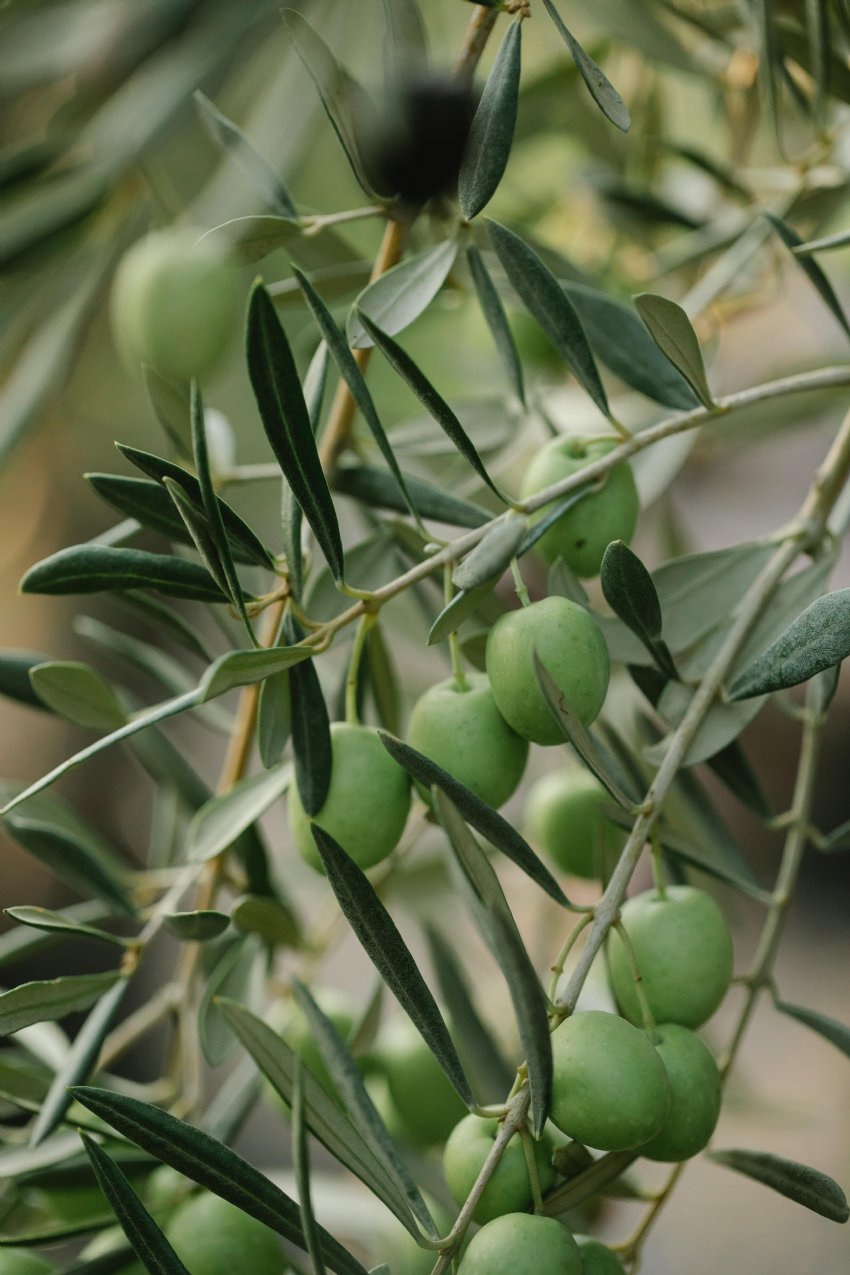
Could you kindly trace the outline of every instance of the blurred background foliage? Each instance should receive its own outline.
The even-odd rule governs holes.
[[[3,646],[90,659],[92,648],[64,600],[15,596],[22,570],[62,545],[112,533],[114,518],[80,479],[83,470],[127,470],[112,448],[113,439],[161,452],[167,442],[147,385],[120,362],[108,326],[108,289],[120,253],[151,227],[179,222],[205,231],[237,218],[281,212],[241,142],[213,137],[198,91],[239,128],[307,217],[359,208],[364,202],[313,85],[284,31],[278,0],[8,0],[0,6],[0,505],[0,607]],[[523,73],[516,138],[507,173],[488,212],[531,238],[560,279],[592,285],[621,298],[649,289],[681,301],[698,329],[718,393],[847,357],[847,337],[762,213],[775,212],[806,241],[840,232],[850,224],[850,7],[845,0],[582,0],[559,8],[630,105],[632,128],[620,134],[601,115],[538,2],[524,28]],[[820,394],[807,402],[794,397],[714,426],[697,441],[687,468],[644,518],[638,547],[650,565],[675,552],[726,545],[769,531],[791,512],[845,407],[841,395]],[[517,308],[510,315],[530,386],[528,413],[512,399],[466,278],[457,270],[435,303],[405,333],[405,346],[455,404],[483,455],[499,454],[494,473],[510,486],[545,432],[545,421],[571,422],[595,415],[531,320]],[[383,227],[376,217],[295,239],[264,254],[242,244],[244,294],[258,271],[271,287],[304,368],[316,344],[289,265],[320,266],[315,282],[341,316],[367,278]],[[740,1089],[764,1083],[762,1105],[745,1118],[758,1126],[772,1101],[818,1145],[810,1160],[845,1180],[850,1170],[846,1076],[793,1054],[778,1069],[769,1033]],[[833,969],[847,969],[847,874],[832,860],[827,878],[811,868],[784,960],[791,999],[839,1013]],[[388,56],[387,21],[407,14],[402,0],[292,0],[365,87],[380,96]],[[149,818],[147,782],[131,757],[110,754],[93,777],[77,771],[62,788],[131,857]],[[236,341],[203,390],[220,416],[214,433],[219,471],[269,460]],[[446,448],[423,444],[413,400],[386,366],[374,361],[369,382],[407,466],[488,503]],[[2,703],[3,772],[26,782],[66,756],[87,734],[18,705]],[[838,1271],[845,1240],[771,1201],[759,1216],[763,1270],[786,1269],[784,1228],[811,1226],[812,1271]],[[791,781],[790,726],[770,708],[744,736],[770,796],[779,800]],[[847,689],[842,690],[829,725],[818,820],[827,828],[846,820]],[[430,0],[424,5],[431,67],[450,69],[472,11],[466,0]],[[4,845],[3,903],[66,901],[15,847]],[[717,1212],[699,1213],[704,1169],[690,1173],[676,1214],[707,1260],[689,1275],[712,1269]],[[432,678],[434,667],[408,658],[426,626],[413,599],[397,656],[409,700]],[[234,488],[227,496],[274,540],[277,491],[263,483]],[[803,1088],[842,1093],[839,1121],[812,1116],[799,1091],[795,1066],[806,1067]],[[774,862],[775,844],[760,826],[726,804],[755,861]],[[657,419],[662,409],[614,382],[618,414],[630,425]],[[681,1268],[681,1231],[672,1226],[657,1240],[652,1275]],[[749,1225],[734,1184],[710,1177],[733,1229]],[[438,213],[417,220],[409,239],[414,251],[439,241],[447,231]],[[220,742],[196,724],[176,728],[196,758],[214,757]],[[848,251],[820,257],[839,296],[848,292]],[[97,600],[86,611],[145,636],[144,626]],[[159,695],[141,674],[130,683],[141,700]],[[741,952],[753,936],[751,918],[740,912]],[[479,70],[482,83],[498,42],[494,39]],[[398,895],[415,908],[416,884]]]

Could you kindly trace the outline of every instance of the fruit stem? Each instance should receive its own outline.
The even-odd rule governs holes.
[[[663,869],[662,848],[657,824],[652,830],[650,839],[652,856],[652,872],[657,894],[662,901],[666,900],[667,895]]]
[[[543,1204],[533,1140],[527,1127],[522,1127],[519,1131],[522,1143],[528,1174],[535,1214],[543,1214]]]
[[[511,571],[514,583],[516,593],[523,607],[528,607],[531,603],[528,591],[522,575],[518,560],[515,556],[511,561]]]
[[[369,632],[376,620],[375,614],[367,611],[362,617],[356,633],[347,673],[345,695],[345,716],[348,724],[359,725],[358,700],[359,668]]]
[[[619,919],[614,922],[614,927],[623,943],[635,983],[635,991],[640,1011],[642,1028],[650,1038],[654,1040],[656,1028],[656,1023],[649,1004],[633,945],[623,921]]]
[[[462,693],[470,690],[463,666],[462,655],[457,630],[449,634],[448,641],[452,670],[457,690]],[[446,606],[451,602],[453,595],[453,588],[452,579],[453,567],[451,563],[446,563],[444,567],[444,599]]]
[[[562,1013],[556,1002],[557,989],[567,958],[575,943],[583,931],[593,919],[593,913],[592,909],[584,913],[570,931],[555,961],[551,967],[552,976],[550,981],[548,997],[551,1005],[550,1015],[556,1016],[557,1020],[554,1025],[558,1025],[566,1015]]]

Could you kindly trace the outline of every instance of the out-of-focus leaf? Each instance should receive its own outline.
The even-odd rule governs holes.
[[[83,1143],[96,1177],[98,1185],[111,1206],[135,1253],[151,1275],[190,1275],[187,1270],[117,1164],[89,1135],[81,1133]]]
[[[284,670],[265,679],[260,689],[257,724],[257,745],[264,766],[268,771],[278,765],[291,733],[291,699],[288,672]]]
[[[658,347],[690,385],[702,404],[709,408],[713,406],[713,400],[707,379],[699,343],[688,316],[678,304],[667,298],[644,292],[634,298],[635,305],[652,338]]]
[[[690,410],[698,405],[698,399],[687,382],[659,349],[636,312],[628,305],[595,289],[576,283],[562,283],[562,287],[575,307],[596,356],[627,384],[655,401],[677,410]]]
[[[293,757],[299,798],[307,814],[316,814],[323,805],[329,789],[332,765],[332,751],[328,710],[313,661],[309,660],[293,667],[290,673],[290,683]],[[285,631],[290,640],[301,636],[293,619],[288,617],[285,626]]]
[[[508,28],[489,74],[472,123],[459,176],[458,197],[463,216],[470,220],[479,214],[493,196],[503,176],[511,151],[517,112],[521,67],[521,20],[515,19]]]
[[[205,94],[197,89],[194,98],[203,122],[216,145],[235,162],[251,183],[265,198],[269,206],[284,217],[298,218],[297,210],[289,192],[281,179],[258,153],[240,128],[224,115]]]
[[[527,531],[528,521],[523,515],[509,514],[505,519],[494,524],[479,542],[454,570],[452,580],[457,589],[471,591],[497,579],[501,576],[517,553]]]
[[[829,1176],[809,1167],[769,1153],[744,1150],[709,1151],[710,1159],[756,1180],[809,1209],[833,1221],[845,1223],[850,1215],[846,1198],[838,1184]]]
[[[22,925],[54,934],[58,937],[78,937],[102,942],[121,947],[127,947],[129,940],[87,924],[66,914],[41,907],[28,905],[4,908],[5,913]]]
[[[483,508],[425,480],[409,474],[404,474],[405,483],[418,511],[421,516],[456,526],[475,528],[490,520],[491,514]],[[359,464],[347,464],[338,466],[332,480],[333,491],[350,496],[369,506],[407,512],[408,507],[399,492],[398,485],[389,472],[372,466]]]
[[[267,1178],[242,1158],[218,1141],[152,1105],[133,1098],[86,1086],[76,1086],[70,1096],[148,1152],[270,1227],[289,1241],[303,1248],[304,1242],[297,1205]],[[320,1229],[320,1238],[325,1262],[339,1275],[365,1275],[364,1268],[328,1233]]]
[[[373,344],[374,336],[363,321],[364,317],[369,320],[383,333],[393,336],[411,324],[430,304],[439,292],[454,265],[460,247],[456,240],[449,240],[406,260],[389,270],[367,286],[356,298],[347,325],[349,344],[355,348],[365,348]]]
[[[234,903],[231,916],[234,923],[243,933],[259,935],[266,943],[291,947],[297,946],[300,941],[300,931],[291,911],[275,898],[252,894],[246,894],[239,897]]]
[[[458,1055],[435,1001],[398,929],[364,873],[339,844],[315,823],[312,830],[329,881],[344,914],[365,951],[424,1039],[457,1092],[467,1105],[474,1106],[474,1099]]]
[[[303,1083],[304,1065],[300,1058],[295,1073],[291,1114],[292,1133],[291,1152],[300,1209],[301,1224],[313,1275],[326,1275],[311,1199],[310,1163],[302,1084]]]
[[[514,290],[593,401],[607,418],[611,415],[606,394],[584,329],[575,308],[555,277],[537,253],[513,232],[491,219],[488,224],[492,244]]]
[[[256,938],[237,935],[224,937],[214,949],[207,949],[212,964],[198,1009],[198,1036],[205,1059],[211,1067],[218,1067],[231,1058],[236,1049],[237,1042],[217,1002],[218,997],[228,997],[251,1003],[252,1008],[258,1008],[260,947]]]
[[[197,703],[205,703],[237,687],[256,683],[309,659],[313,653],[309,648],[300,646],[278,646],[256,650],[238,650],[229,652],[219,658],[206,671],[199,684],[197,695]]]
[[[370,318],[362,313],[361,318],[373,341],[390,364],[440,426],[460,453],[501,501],[505,504],[505,498],[488,474],[480,455],[450,407],[406,352],[388,334],[377,327]]]
[[[195,942],[208,942],[220,936],[229,927],[230,919],[225,913],[210,909],[171,913],[164,915],[163,921],[165,928],[175,937],[182,941]]]
[[[775,1001],[775,1007],[784,1014],[802,1023],[830,1042],[843,1053],[850,1058],[850,1027],[836,1020],[812,1010],[780,1001]]]
[[[797,685],[838,664],[850,653],[850,588],[825,594],[809,605],[772,644],[734,679],[729,689],[729,698],[734,701],[767,694]]]
[[[458,809],[465,820],[489,842],[502,852],[558,903],[567,906],[569,901],[556,880],[531,848],[507,820],[448,772],[421,753],[399,740],[379,730],[381,742],[393,758],[419,783],[428,790],[436,786],[444,792]]]
[[[44,1142],[62,1120],[72,1100],[70,1087],[87,1081],[97,1061],[102,1045],[114,1023],[129,985],[129,978],[120,978],[101,997],[78,1032],[63,1064],[54,1076],[32,1130],[30,1144],[35,1147]]]
[[[389,647],[384,638],[380,624],[375,623],[370,629],[366,642],[364,667],[374,702],[379,724],[389,731],[396,734],[401,728],[401,695],[398,678]]]
[[[342,67],[324,41],[301,13],[291,9],[283,9],[282,16],[285,30],[315,85],[326,113],[358,182],[369,196],[373,194],[360,154],[354,121],[368,112],[369,101],[365,92],[348,71]]]
[[[622,98],[599,67],[578,42],[563,22],[552,0],[544,0],[544,4],[557,29],[564,40],[579,72],[594,100],[609,120],[623,131],[628,131],[631,122],[629,112]]]
[[[22,593],[62,595],[140,588],[150,588],[169,595],[192,600],[221,603],[228,599],[214,582],[205,568],[189,561],[134,549],[83,544],[61,550],[31,567],[21,580],[19,588]]]
[[[273,452],[336,578],[342,580],[344,572],[342,545],[334,507],[318,455],[309,414],[288,340],[276,316],[271,299],[259,281],[252,290],[248,308],[247,341],[249,374],[265,431]]]
[[[819,239],[803,242],[792,248],[794,255],[800,257],[807,256],[818,252],[838,249],[850,245],[850,230],[846,230]]]
[[[471,834],[457,808],[445,794],[435,786],[432,791],[438,816],[465,876],[480,907],[473,907],[473,916],[501,969],[507,982],[525,1056],[531,1097],[532,1122],[535,1134],[540,1136],[546,1120],[551,1099],[553,1075],[552,1051],[546,999],[497,877],[484,852]]]
[[[0,994],[0,1036],[9,1036],[34,1023],[59,1020],[69,1014],[88,1009],[121,977],[117,971],[92,975],[71,975],[50,980],[30,982]]]
[[[504,308],[496,288],[487,269],[483,258],[474,244],[470,243],[467,248],[467,260],[480,307],[492,335],[507,375],[521,404],[525,405],[525,391],[522,365]]]
[[[42,702],[52,710],[76,725],[97,730],[110,730],[127,724],[128,716],[116,693],[96,670],[85,664],[74,661],[50,661],[31,668],[30,677],[32,685]]]
[[[49,657],[35,652],[7,650],[0,653],[0,694],[32,707],[46,709],[46,705],[34,690],[29,674],[34,667],[50,662]]]
[[[9,928],[0,937],[0,966],[13,965],[37,953],[53,946],[63,939],[63,933],[57,928],[34,929],[25,925]],[[74,904],[52,914],[70,926],[84,928],[109,916],[110,909],[105,902],[98,899],[90,899],[83,903]],[[40,912],[47,909],[9,909],[5,909],[10,915],[21,910]]]
[[[800,264],[812,284],[845,333],[850,337],[850,325],[839,300],[831,284],[821,268],[811,255],[796,254]],[[783,242],[792,252],[803,244],[803,240],[789,224],[773,213],[764,213]]]

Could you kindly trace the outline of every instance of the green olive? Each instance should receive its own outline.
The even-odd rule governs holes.
[[[135,243],[120,261],[112,287],[111,316],[116,343],[129,362],[146,364],[168,379],[187,380],[209,371],[222,355],[239,319],[239,282],[226,249],[208,237],[199,239],[196,231],[172,227],[152,233]]]
[[[728,990],[732,975],[733,957],[731,934],[719,906],[709,894],[693,886],[677,885],[666,887],[663,899],[654,889],[633,897],[625,903],[620,914],[634,952],[648,1004],[656,1022],[675,1023],[694,1029],[706,1021],[716,1010]],[[635,1023],[642,1022],[633,972],[624,944],[615,930],[608,938],[608,956],[611,984],[621,1012]]]
[[[374,1052],[375,1071],[384,1077],[395,1116],[394,1124],[400,1136],[417,1146],[428,1147],[443,1143],[467,1109],[441,1068],[433,1053],[408,1019],[398,1019],[382,1035]]]
[[[582,1275],[625,1275],[624,1268],[616,1255],[602,1242],[592,1237],[576,1234],[575,1238],[582,1257]]]
[[[221,1275],[225,1272],[249,1272],[253,1275],[282,1275],[286,1268],[284,1255],[277,1236],[271,1229],[218,1196],[204,1191],[182,1204],[166,1225],[165,1234],[180,1259],[192,1275]]]
[[[454,677],[438,683],[425,692],[413,708],[408,729],[408,742],[468,787],[491,806],[498,808],[513,794],[521,779],[527,758],[528,744],[507,723],[497,708],[489,682],[485,674],[478,672],[465,673],[465,688],[461,689]],[[430,802],[430,795],[419,787],[423,797]]]
[[[466,1200],[492,1147],[500,1127],[498,1120],[481,1118],[473,1113],[463,1118],[452,1131],[445,1146],[443,1164],[445,1180],[453,1197],[460,1205]],[[499,1162],[484,1188],[473,1215],[476,1221],[484,1223],[504,1214],[523,1210],[531,1205],[533,1197],[522,1139],[516,1133],[507,1145]],[[540,1189],[543,1194],[554,1184],[555,1174],[551,1160],[553,1148],[552,1139],[545,1135],[532,1144]]]
[[[600,1150],[624,1150],[640,1146],[660,1131],[667,1113],[671,1091],[662,1059],[644,1033],[622,1018],[606,1012],[591,1010],[576,1012],[559,1025],[552,1035],[554,1076],[551,1120],[559,1129],[581,1143]]]
[[[641,1155],[652,1160],[667,1162],[679,1162],[694,1156],[706,1146],[715,1128],[720,1111],[721,1095],[720,1077],[714,1058],[703,1041],[690,1030],[677,1024],[661,1024],[654,1033],[656,1048],[666,1069],[671,1092],[670,1106],[660,1132],[641,1148]]]
[[[486,669],[498,709],[511,727],[524,739],[546,745],[563,744],[564,737],[537,683],[533,659],[534,650],[572,709],[584,725],[589,725],[598,715],[607,694],[610,671],[608,652],[600,630],[590,613],[583,607],[560,596],[553,596],[500,616],[488,634],[485,657]]]
[[[560,1222],[554,1219],[526,1213],[508,1213],[490,1221],[473,1237],[459,1267],[459,1275],[566,1275],[582,1275],[581,1254],[572,1235]]]
[[[639,509],[639,499],[632,470],[626,461],[610,470],[601,489],[585,496],[571,508],[543,535],[536,548],[552,563],[560,556],[580,578],[598,575],[606,547],[613,540],[630,541],[635,531]],[[520,494],[524,498],[580,471],[586,465],[610,452],[617,444],[615,440],[566,434],[556,437],[538,451],[525,473]],[[548,512],[545,506],[534,518],[538,520]]]
[[[611,804],[612,799],[604,788],[590,772],[576,765],[542,776],[529,790],[525,810],[525,822],[531,837],[562,871],[588,879],[600,878],[617,856],[625,840],[625,833],[605,816],[604,807]]]
[[[366,869],[381,861],[395,848],[403,832],[410,806],[410,792],[407,774],[383,747],[375,730],[367,726],[338,722],[331,725],[332,769],[330,785],[324,804],[313,818],[316,824],[334,838],[361,868]],[[310,823],[294,784],[289,793],[289,825],[293,839],[303,858],[320,872],[323,868]]]

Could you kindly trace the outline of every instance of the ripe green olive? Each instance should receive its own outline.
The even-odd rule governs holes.
[[[667,886],[663,899],[654,889],[629,899],[622,908],[622,920],[632,945],[649,1006],[656,1022],[675,1023],[694,1029],[706,1021],[716,1010],[728,990],[732,975],[733,961],[731,934],[719,906],[708,893],[688,885]],[[635,1023],[642,1021],[633,973],[624,944],[615,930],[608,938],[608,955],[611,984],[621,1012]]]
[[[382,1036],[374,1052],[375,1071],[384,1077],[396,1118],[394,1124],[400,1136],[417,1146],[428,1147],[443,1143],[467,1109],[427,1045],[408,1019],[397,1019]]]
[[[324,804],[313,818],[318,825],[338,842],[363,870],[381,861],[395,848],[403,832],[410,806],[410,792],[407,774],[383,747],[377,734],[371,727],[338,721],[331,726],[332,770],[330,785]],[[289,793],[289,826],[294,841],[303,858],[320,872],[323,868],[309,821],[294,784]]]
[[[583,1144],[601,1150],[625,1150],[640,1146],[660,1131],[667,1113],[670,1088],[663,1062],[645,1034],[624,1019],[607,1012],[591,1010],[574,1013],[556,1028],[552,1036],[554,1076],[551,1120],[560,1130]]]
[[[525,823],[531,837],[563,872],[589,879],[599,878],[616,857],[625,841],[625,833],[605,816],[604,807],[611,804],[612,799],[604,788],[590,772],[576,765],[542,776],[529,790],[525,810]]]
[[[27,1249],[17,1248],[0,1248],[0,1275],[48,1275],[56,1269],[54,1265],[39,1255]]]
[[[470,1113],[455,1126],[446,1143],[443,1159],[443,1168],[447,1186],[459,1205],[466,1200],[492,1147],[500,1127],[498,1119],[484,1119]],[[522,1139],[518,1133],[508,1143],[495,1170],[486,1185],[473,1214],[475,1220],[483,1224],[503,1214],[524,1210],[531,1205],[533,1197]],[[555,1175],[551,1160],[554,1145],[550,1137],[545,1135],[534,1144],[534,1155],[541,1192],[545,1193],[554,1183]]]
[[[207,372],[221,356],[235,328],[239,315],[239,282],[225,248],[191,230],[171,227],[155,232],[136,242],[121,259],[113,282],[111,298],[111,320],[117,346],[129,362],[147,364],[163,376],[183,381]]]
[[[183,1203],[165,1226],[165,1235],[191,1275],[220,1275],[224,1272],[249,1272],[253,1275],[282,1275],[287,1265],[277,1236],[270,1228],[216,1195],[204,1191]]]
[[[582,1275],[582,1261],[580,1251],[571,1233],[557,1220],[527,1213],[508,1213],[486,1224],[472,1239],[459,1267],[459,1275],[518,1275],[532,1271],[536,1275]]]
[[[614,466],[600,490],[586,496],[570,509],[543,535],[537,547],[547,561],[552,562],[560,556],[580,578],[598,575],[606,546],[613,540],[630,541],[635,531],[639,510],[639,499],[632,470],[627,462]],[[615,440],[568,434],[555,437],[535,455],[524,475],[520,494],[524,498],[579,471],[586,465],[610,452],[617,444]],[[534,518],[538,521],[547,511],[545,507]]]
[[[580,1251],[582,1260],[582,1275],[625,1275],[625,1270],[618,1258],[607,1246],[600,1241],[592,1237],[580,1235],[576,1235],[575,1239]]]
[[[715,1128],[720,1111],[721,1095],[720,1077],[714,1058],[703,1041],[690,1030],[677,1024],[661,1024],[655,1030],[655,1045],[667,1072],[671,1093],[670,1106],[660,1132],[641,1148],[641,1155],[652,1160],[667,1162],[678,1162],[694,1156],[706,1146]]]
[[[561,596],[553,596],[501,616],[489,632],[486,645],[485,664],[497,707],[510,726],[524,739],[546,745],[564,743],[564,736],[538,686],[533,661],[534,649],[581,722],[587,726],[596,718],[604,702],[608,687],[610,668],[607,647],[595,620],[585,608]]]
[[[466,689],[461,690],[453,677],[433,686],[422,695],[413,708],[408,729],[408,742],[468,787],[491,806],[498,808],[512,795],[521,780],[528,753],[528,743],[509,726],[498,710],[486,675],[478,671],[465,674]],[[425,800],[430,802],[430,795],[419,786]]]

